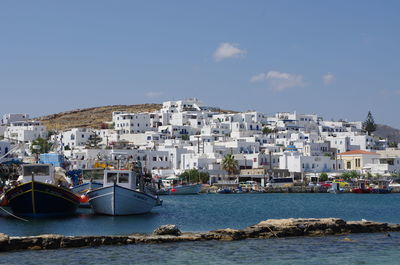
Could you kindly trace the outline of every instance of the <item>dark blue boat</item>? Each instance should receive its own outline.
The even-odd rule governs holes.
[[[63,172],[54,172],[52,165],[43,165],[36,164],[32,165],[22,165],[22,174],[18,180],[20,184],[6,191],[5,196],[14,214],[21,216],[30,216],[34,217],[68,215],[74,214],[80,203],[80,197],[67,188],[63,186],[62,180],[60,176]]]
[[[64,188],[49,184],[33,181],[16,186],[7,191],[5,195],[14,214],[21,216],[48,216],[71,215],[75,213],[80,203],[80,198],[70,191]]]

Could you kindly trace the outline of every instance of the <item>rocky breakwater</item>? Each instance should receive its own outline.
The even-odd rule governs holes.
[[[0,251],[31,250],[51,249],[81,247],[92,247],[106,245],[120,245],[146,243],[158,243],[213,240],[241,240],[253,238],[265,239],[266,238],[278,238],[298,236],[318,236],[337,235],[355,233],[396,232],[400,231],[400,224],[391,224],[369,221],[346,221],[336,218],[310,218],[308,219],[270,219],[248,227],[244,229],[231,229],[229,228],[197,233],[189,232],[181,232],[176,225],[165,225],[158,228],[151,234],[136,234],[104,236],[68,236],[53,234],[35,236],[19,237],[15,237],[0,233]]]

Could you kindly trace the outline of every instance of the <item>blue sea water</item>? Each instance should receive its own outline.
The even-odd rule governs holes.
[[[149,214],[137,216],[115,217],[93,215],[90,209],[81,209],[76,216],[68,218],[32,219],[28,222],[19,221],[12,218],[0,218],[0,232],[12,235],[35,235],[49,233],[69,235],[90,235],[113,234],[146,233],[163,224],[177,224],[182,231],[205,231],[222,228],[243,228],[269,218],[312,217],[338,217],[348,220],[357,220],[364,219],[394,223],[400,223],[400,215],[398,210],[400,205],[400,194],[303,194],[206,194],[190,196],[163,196],[164,206],[156,208]],[[26,264],[46,263],[51,264],[225,264],[242,264],[246,263],[263,264],[400,264],[400,233],[393,233],[390,238],[384,233],[346,236],[355,240],[351,242],[342,241],[343,237],[294,238],[261,240],[248,240],[233,242],[199,242],[175,243],[159,245],[136,245],[109,247],[4,253],[0,254],[0,263],[19,264],[21,260]]]

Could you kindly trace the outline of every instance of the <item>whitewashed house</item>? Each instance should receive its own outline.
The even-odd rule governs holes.
[[[21,143],[30,143],[34,140],[40,138],[47,139],[48,133],[46,128],[41,122],[37,121],[19,121],[15,122],[11,122],[7,128],[4,133],[4,138]]]

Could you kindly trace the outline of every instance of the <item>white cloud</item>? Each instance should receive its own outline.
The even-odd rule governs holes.
[[[149,91],[151,92],[148,92],[144,95],[148,98],[155,98],[159,97],[163,95],[163,92]]]
[[[261,73],[257,75],[252,76],[250,80],[252,82],[258,82],[265,81],[268,83],[269,87],[278,92],[283,91],[288,88],[295,87],[301,87],[305,86],[305,84],[304,79],[302,75],[286,73],[277,71],[270,71],[265,73]]]
[[[247,54],[247,51],[243,49],[240,49],[238,44],[225,43],[221,43],[214,53],[213,56],[216,62],[220,61],[224,59],[231,58],[237,58],[243,56]]]
[[[322,80],[323,78],[323,82],[325,85],[329,85],[331,84],[335,81],[335,77],[332,73],[328,72],[327,74],[323,75]]]

